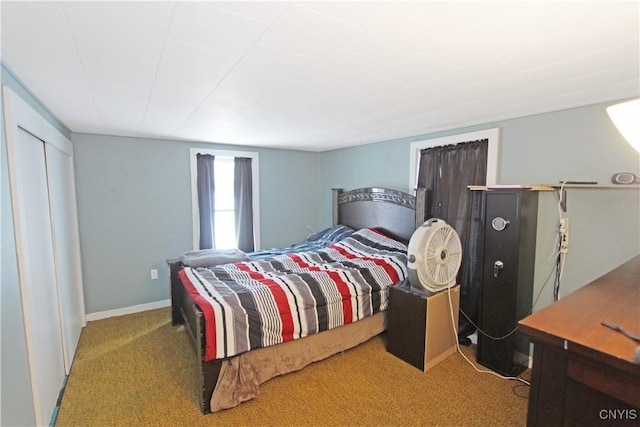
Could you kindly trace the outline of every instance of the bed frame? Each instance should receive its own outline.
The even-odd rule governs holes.
[[[333,225],[343,224],[355,229],[368,228],[376,228],[395,238],[407,242],[415,230],[426,220],[428,195],[426,189],[418,188],[415,196],[399,191],[381,188],[362,188],[345,192],[341,189],[333,189]],[[202,413],[211,413],[211,400],[220,372],[223,359],[204,361],[205,347],[205,326],[203,313],[187,293],[179,277],[179,271],[184,267],[179,259],[167,260],[170,271],[172,311],[172,325],[184,325],[190,336],[200,362],[199,373],[199,402]],[[301,339],[305,340],[311,337]]]

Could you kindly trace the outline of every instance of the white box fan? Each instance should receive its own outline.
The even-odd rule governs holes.
[[[452,287],[456,284],[456,277],[461,264],[462,252],[462,247],[460,239],[456,231],[442,219],[432,218],[422,224],[412,235],[408,247],[408,273],[409,281],[412,287],[425,291],[430,294]]]

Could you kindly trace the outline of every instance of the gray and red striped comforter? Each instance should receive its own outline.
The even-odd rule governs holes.
[[[278,255],[269,259],[221,265],[209,268],[185,268],[179,272],[186,290],[202,310],[205,320],[206,340],[205,361],[228,357],[254,349],[296,339],[353,322],[386,309],[388,304],[388,287],[397,284],[406,278],[407,249],[406,245],[370,229],[361,229],[348,237],[323,249],[314,251]]]

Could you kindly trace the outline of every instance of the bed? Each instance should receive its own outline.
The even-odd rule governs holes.
[[[318,237],[287,248],[250,253],[247,260],[204,268],[187,267],[180,259],[168,260],[171,278],[172,325],[183,325],[190,336],[199,362],[199,407],[204,414],[230,408],[258,396],[260,384],[276,376],[291,372],[355,346],[386,330],[386,306],[388,288],[404,280],[404,273],[398,264],[404,255],[406,270],[406,244],[416,228],[427,219],[427,190],[418,188],[415,195],[383,188],[362,188],[349,191],[333,189],[333,226]],[[298,315],[294,326],[281,319],[278,333],[261,324],[257,340],[255,326],[243,316],[254,310],[255,302],[264,300],[260,295],[251,298],[252,306],[242,308],[244,315],[233,314],[228,304],[247,297],[228,297],[228,291],[240,282],[264,277],[275,269],[278,275],[274,279],[294,289],[296,294],[318,292],[307,288],[306,283],[316,281],[325,284],[327,277],[342,277],[350,288],[363,277],[374,280],[351,294],[364,294],[364,302],[353,299],[353,303],[343,304],[339,310],[326,309],[319,318],[307,319]],[[213,314],[216,301],[223,300],[223,314]],[[283,265],[296,270],[283,276]],[[354,295],[342,296],[344,300],[351,300]],[[223,323],[229,326],[227,330],[220,329]],[[265,302],[267,310],[275,308]],[[340,273],[331,270],[336,265]],[[246,328],[236,335],[241,326]]]

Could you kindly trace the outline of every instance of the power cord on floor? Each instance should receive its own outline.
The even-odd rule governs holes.
[[[526,388],[527,392],[528,391],[530,386],[527,384],[517,384],[512,387],[512,391],[514,395],[520,398],[524,399],[528,399],[529,397],[529,393],[524,394],[520,394],[517,390],[521,388]]]
[[[456,336],[455,338],[456,350],[477,372],[484,373],[488,373],[496,376],[502,379],[511,380],[516,380],[525,385],[515,386],[511,389],[516,396],[524,398],[527,397],[520,394],[516,391],[517,387],[530,386],[530,382],[519,377],[506,377],[489,370],[480,369],[472,362],[471,362],[461,350]],[[553,276],[555,271],[557,277],[559,265],[554,263],[541,288],[532,304],[532,308],[528,314],[532,313],[543,291],[546,287]],[[508,337],[517,331],[518,326],[505,335],[498,337],[493,336],[485,332],[475,324],[465,312],[459,307],[459,312],[476,328],[478,332],[491,339],[500,340]],[[451,288],[448,288],[448,295],[450,311],[451,315],[452,327],[454,331],[456,330],[454,312],[451,296]],[[558,253],[554,250],[549,259],[550,259]],[[558,241],[554,242],[554,248],[557,247]]]
[[[456,347],[457,352],[479,373],[484,373],[491,374],[505,380],[515,380],[527,385],[527,386],[531,386],[529,382],[521,378],[517,377],[512,377],[504,376],[495,372],[488,370],[484,369],[480,369],[472,362],[467,357],[461,350],[458,342],[457,335],[456,335],[454,340]],[[454,336],[457,329],[455,323],[455,315],[452,302],[451,293],[451,287],[447,288],[449,306],[450,310],[452,327],[452,331],[454,331]]]

